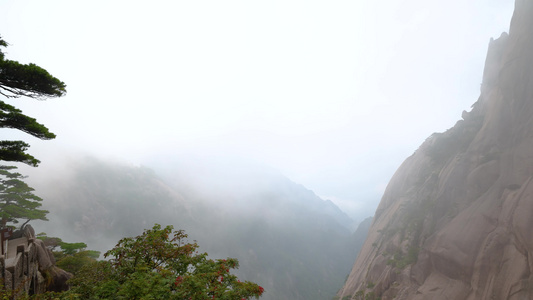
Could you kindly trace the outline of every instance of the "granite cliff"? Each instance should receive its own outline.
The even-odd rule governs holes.
[[[337,296],[343,299],[533,299],[533,237],[531,233],[533,226],[533,0],[517,0],[509,32],[490,42],[487,55],[480,96],[470,112],[463,112],[463,118],[446,132],[432,135],[400,167],[391,180],[377,210],[367,238],[348,278]]]

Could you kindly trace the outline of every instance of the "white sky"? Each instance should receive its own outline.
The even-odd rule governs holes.
[[[37,63],[67,84],[68,96],[43,102],[22,99],[10,102],[46,125],[59,136],[56,140],[43,142],[23,136],[33,147],[29,150],[46,164],[52,164],[59,158],[53,154],[77,151],[119,158],[134,163],[146,163],[170,156],[249,160],[276,168],[293,180],[332,200],[357,219],[372,214],[390,177],[400,164],[431,134],[451,127],[477,99],[489,39],[507,31],[514,4],[512,0],[435,0],[269,1],[42,1],[2,0],[0,4],[0,34],[11,45],[6,50],[8,59]]]

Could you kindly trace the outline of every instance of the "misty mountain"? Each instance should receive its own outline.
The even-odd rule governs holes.
[[[338,294],[339,299],[478,299],[533,299],[533,266],[530,253],[533,253],[533,240],[531,235],[533,207],[533,126],[533,2],[517,0],[509,34],[504,33],[497,39],[490,41],[484,70],[480,96],[469,112],[463,112],[462,119],[447,131],[430,136],[413,155],[406,159],[390,181],[376,213],[367,237],[345,285]]]
[[[91,249],[105,251],[114,246],[119,239],[125,236],[135,236],[156,223],[164,225],[171,224],[177,229],[184,229],[192,240],[197,240],[201,248],[215,258],[234,257],[240,260],[239,277],[258,283],[265,288],[267,294],[261,299],[330,299],[341,286],[355,258],[353,253],[354,241],[350,230],[353,226],[351,219],[330,201],[325,201],[306,188],[293,182],[274,171],[238,166],[227,169],[204,165],[196,170],[191,166],[167,165],[159,173],[149,168],[115,163],[89,158],[69,164],[62,172],[50,172],[50,176],[34,176],[41,181],[30,181],[39,195],[45,199],[44,206],[50,211],[49,222],[36,223],[35,228],[67,241],[86,242]]]
[[[372,223],[373,217],[369,217],[365,219],[357,226],[357,230],[353,233],[352,238],[352,247],[354,255],[353,257],[355,262],[356,258],[365,241],[368,234],[368,232]]]

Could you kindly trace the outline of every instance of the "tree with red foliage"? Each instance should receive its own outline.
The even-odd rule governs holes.
[[[206,253],[199,253],[197,243],[190,243],[186,241],[187,237],[183,230],[174,231],[172,226],[162,227],[157,223],[152,229],[145,230],[142,235],[132,238],[124,238],[111,250],[105,253],[104,257],[110,257],[109,261],[99,262],[81,271],[71,282],[73,287],[70,293],[76,294],[85,299],[189,299],[193,300],[218,299],[238,300],[255,298],[259,298],[265,290],[255,283],[247,281],[242,282],[229,270],[238,268],[238,261],[233,258],[209,260]]]

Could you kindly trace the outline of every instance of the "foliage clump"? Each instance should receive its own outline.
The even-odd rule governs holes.
[[[5,59],[5,54],[1,51],[1,47],[7,47],[9,44],[0,37],[0,94],[8,98],[17,98],[22,96],[40,99],[51,97],[62,97],[66,92],[66,87],[65,83],[56,78],[44,69],[32,63],[28,64],[22,64],[16,61]]]
[[[68,243],[61,240],[63,239],[56,237],[49,237],[44,233],[39,233],[37,238],[42,240],[47,248],[51,250],[56,262],[56,266],[75,275],[85,266],[95,263],[100,255],[100,251],[91,250],[87,250],[87,244],[81,242],[73,243]]]
[[[172,226],[162,227],[158,223],[151,229],[145,230],[142,235],[132,238],[122,238],[115,247],[104,254],[108,261],[100,261],[83,267],[77,275],[70,281],[72,288],[68,293],[75,295],[83,299],[189,299],[193,300],[214,299],[232,299],[236,300],[258,298],[263,294],[264,289],[255,283],[246,281],[242,282],[229,270],[238,268],[238,261],[232,258],[215,260],[207,258],[207,253],[198,253],[198,244],[186,242],[187,234],[182,230],[174,231]]]
[[[42,199],[33,193],[34,189],[33,189],[20,179],[26,178],[19,173],[10,171],[17,168],[13,166],[0,166],[0,228],[4,228],[10,224],[16,224],[25,219],[23,225],[32,220],[47,220],[46,215],[48,211],[40,209],[41,205]]]
[[[2,51],[2,47],[7,47],[9,44],[0,37],[0,94],[6,98],[18,98],[22,96],[40,100],[48,98],[60,97],[66,94],[66,84],[50,74],[44,69],[34,64],[22,64],[16,61],[6,59],[5,55]],[[0,100],[0,128],[10,128],[19,130],[40,139],[47,140],[55,138],[55,134],[49,131],[47,127],[39,123],[35,119],[25,115],[17,108]],[[25,151],[29,148],[29,144],[23,141],[16,141],[0,140],[0,160],[20,162],[33,166],[37,166],[40,161]]]
[[[406,253],[404,253],[400,250],[396,251],[392,257],[392,258],[388,259],[387,263],[385,264],[390,265],[398,269],[403,269],[409,265],[416,263],[416,262],[418,258],[419,248],[414,246],[410,246]]]

